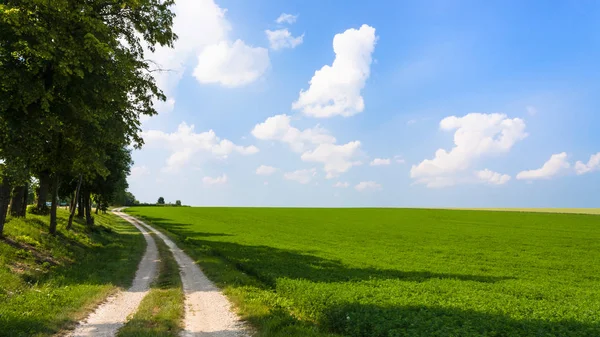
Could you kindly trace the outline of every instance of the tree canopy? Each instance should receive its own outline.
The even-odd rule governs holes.
[[[117,195],[116,189],[126,189],[126,178],[132,164],[129,147],[138,148],[144,144],[140,134],[140,116],[157,114],[152,102],[166,99],[152,76],[157,67],[144,58],[144,50],[154,50],[155,46],[172,46],[176,36],[172,31],[173,13],[170,8],[174,0],[5,0],[0,7],[0,235],[3,227],[6,205],[14,187],[25,185],[34,175],[39,179],[40,191],[49,189],[52,202],[50,232],[56,232],[56,208],[59,198],[59,191],[71,191],[65,197],[79,199],[79,195],[71,194],[80,189],[84,204],[91,205],[92,195],[97,203],[108,203]],[[45,193],[39,193],[38,198],[46,198]],[[38,206],[43,207],[46,203],[38,202]]]

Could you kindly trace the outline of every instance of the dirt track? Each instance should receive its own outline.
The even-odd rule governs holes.
[[[137,229],[141,231],[146,241],[147,245],[146,251],[139,265],[132,285],[128,290],[120,292],[110,297],[82,322],[80,322],[76,329],[66,336],[81,337],[111,337],[115,335],[120,327],[124,325],[129,315],[135,312],[142,300],[149,291],[150,284],[156,276],[159,256],[156,244],[151,235],[141,226],[136,223],[133,218],[119,212],[115,213],[133,224]]]
[[[179,266],[185,297],[185,308],[184,329],[181,334],[182,337],[244,337],[249,336],[244,325],[231,310],[231,306],[227,299],[211,281],[207,279],[200,269],[188,255],[178,248],[172,240],[152,227],[116,209],[114,213],[131,223],[142,232],[147,243],[147,249],[138,267],[132,287],[111,297],[101,305],[85,320],[79,323],[78,327],[67,336],[80,337],[90,337],[94,336],[113,337],[125,323],[128,317],[135,312],[144,297],[148,293],[150,284],[156,276],[159,257],[157,247],[150,233],[154,233],[165,242],[172,252]]]

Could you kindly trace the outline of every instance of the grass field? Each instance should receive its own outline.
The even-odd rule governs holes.
[[[27,219],[11,219],[5,226],[5,238],[0,238],[0,336],[20,337],[39,336],[50,336],[61,330],[72,326],[81,319],[96,305],[120,287],[125,288],[129,287],[145,248],[145,242],[140,232],[123,220],[113,215],[95,215],[96,226],[91,230],[76,222],[72,231],[64,230],[68,215],[67,211],[59,210],[59,232],[56,237],[48,234],[48,216],[27,215]]]
[[[237,305],[241,314],[259,330],[259,336],[485,336],[600,336],[600,216],[592,215],[450,210],[392,209],[171,208],[139,207],[126,210],[168,231]]]

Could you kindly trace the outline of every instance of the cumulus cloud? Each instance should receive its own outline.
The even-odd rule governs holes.
[[[293,151],[302,153],[301,160],[308,162],[316,162],[323,163],[327,179],[339,176],[339,174],[346,172],[353,166],[362,164],[355,157],[360,154],[360,141],[355,141],[342,145],[335,144],[336,140],[329,132],[318,125],[312,128],[300,130],[291,125],[291,118],[286,115],[278,115],[268,118],[262,123],[256,124],[252,132],[255,137],[262,140],[275,140],[280,141],[289,145]]]
[[[299,45],[302,44],[304,35],[305,34],[295,37],[286,29],[280,29],[273,31],[269,30],[265,30],[269,43],[271,49],[276,50],[287,48],[294,48]]]
[[[292,172],[288,172],[284,173],[284,179],[288,180],[295,181],[301,184],[308,184],[316,175],[316,169],[312,168],[313,169],[307,169],[297,170]]]
[[[331,66],[326,65],[316,72],[310,81],[308,91],[301,90],[297,101],[293,102],[292,108],[312,117],[325,118],[339,115],[347,117],[354,115],[364,110],[364,102],[361,92],[370,74],[370,66],[372,62],[372,55],[376,41],[375,28],[363,24],[359,29],[348,29],[344,33],[336,34],[333,40],[333,48],[336,55]]]
[[[243,146],[237,145],[226,139],[220,139],[212,129],[206,132],[196,133],[193,125],[182,122],[176,131],[171,133],[167,133],[159,130],[151,130],[145,131],[141,134],[145,141],[147,147],[165,148],[173,152],[167,160],[167,165],[164,171],[176,171],[189,162],[193,155],[199,152],[205,152],[223,158],[235,152],[244,155],[250,155],[259,152],[258,148],[254,146]]]
[[[511,178],[509,175],[495,172],[488,169],[483,169],[485,170],[476,171],[476,175],[479,180],[485,183],[493,185],[502,185],[508,182]]]
[[[268,52],[266,48],[248,46],[243,41],[239,39],[232,43],[225,41],[206,47],[198,56],[198,63],[194,71],[195,78],[201,83],[217,83],[227,87],[239,87],[253,82],[263,75],[268,68],[270,63]]]
[[[600,170],[600,152],[597,153],[591,156],[587,164],[580,161],[577,161],[575,165],[575,170],[578,175],[580,175],[591,172],[595,171]]]
[[[296,22],[298,15],[294,15],[285,13],[282,13],[275,21],[276,23],[281,24],[283,23],[292,24]]]
[[[335,143],[336,139],[328,133],[328,131],[317,125],[316,127],[303,130],[299,130],[291,125],[291,120],[290,116],[284,114],[267,118],[265,122],[255,125],[251,133],[255,137],[262,140],[277,140],[288,144],[295,152],[301,152],[312,146],[329,143]]]
[[[357,191],[376,190],[378,190],[382,188],[383,187],[379,184],[373,181],[363,181],[354,186]]]
[[[203,180],[203,184],[208,185],[221,185],[227,183],[228,179],[227,175],[225,174],[221,175],[223,176],[211,177],[207,176],[203,177],[202,182]]]
[[[372,166],[378,166],[389,165],[391,164],[391,160],[388,158],[375,158],[375,159],[371,161],[369,165]]]
[[[131,168],[129,177],[133,179],[136,179],[147,175],[151,172],[150,171],[147,166],[143,165],[141,166],[134,166]]]
[[[277,171],[277,168],[270,166],[264,165],[260,165],[256,170],[256,174],[259,175],[271,175]]]
[[[324,169],[326,173],[326,178],[328,179],[336,177],[343,173],[347,172],[352,166],[360,165],[362,163],[352,159],[358,154],[361,143],[358,141],[354,141],[343,145],[327,144],[322,144],[312,151],[308,151],[302,154],[301,159],[307,162],[319,162],[324,164]]]
[[[152,73],[156,80],[158,85],[164,92],[168,98],[167,102],[155,101],[155,106],[160,113],[168,112],[174,109],[176,102],[174,95],[177,86],[187,68],[194,61],[198,62],[193,73],[201,83],[218,83],[227,87],[232,87],[247,84],[255,80],[263,74],[270,65],[267,49],[247,46],[243,41],[230,42],[229,36],[231,29],[231,24],[226,17],[226,9],[221,8],[212,0],[177,0],[172,9],[176,15],[174,19],[173,30],[179,37],[173,48],[163,47],[157,47],[154,52],[146,49],[145,57],[153,62],[157,71]]]
[[[340,188],[345,188],[349,187],[350,184],[347,182],[337,182],[337,183],[333,185],[333,187]]]
[[[509,152],[516,143],[527,137],[525,130],[526,125],[522,119],[518,118],[510,119],[504,114],[494,113],[490,114],[476,113],[471,113],[461,117],[452,116],[444,118],[440,123],[440,128],[445,131],[454,131],[454,147],[449,151],[442,149],[437,150],[433,159],[426,159],[417,165],[413,165],[410,172],[411,178],[416,179],[417,183],[422,183],[429,187],[441,187],[453,185],[463,180],[458,174],[470,168],[474,161],[482,157]]]
[[[571,167],[567,159],[567,152],[561,152],[563,153],[553,154],[548,161],[545,162],[541,168],[537,169],[519,172],[516,177],[517,179],[522,180],[530,180],[545,179],[549,179],[564,172]]]
[[[156,80],[158,85],[164,92],[168,98],[167,102],[155,102],[156,109],[161,113],[172,111],[176,102],[174,96],[175,90],[186,68],[186,64],[207,46],[225,40],[231,28],[230,24],[225,17],[225,10],[216,5],[213,0],[178,0],[172,9],[176,15],[173,25],[173,30],[179,37],[173,48],[165,47],[157,47],[154,52],[146,49],[145,55],[155,66],[155,70],[160,70],[152,73]]]

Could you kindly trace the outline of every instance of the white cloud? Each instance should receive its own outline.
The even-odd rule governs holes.
[[[294,15],[285,13],[283,13],[274,21],[279,24],[285,23],[290,24],[291,24],[295,23],[298,17],[298,15]]]
[[[336,139],[325,130],[317,125],[316,127],[303,130],[302,131],[292,126],[291,125],[291,117],[284,114],[267,118],[263,123],[256,124],[252,132],[253,136],[262,140],[277,140],[289,144],[292,149],[297,152],[305,151],[307,148],[326,143],[335,143]]]
[[[347,117],[364,111],[364,102],[361,92],[370,74],[371,56],[376,42],[375,29],[367,25],[363,25],[358,29],[349,29],[340,34],[336,34],[333,40],[333,48],[336,55],[331,66],[327,65],[316,71],[310,82],[309,90],[301,90],[297,101],[293,102],[292,109],[301,110],[304,114],[314,117],[324,118],[339,115]]]
[[[277,168],[270,166],[264,165],[260,165],[256,170],[256,174],[259,175],[271,175],[277,171]]]
[[[340,188],[345,188],[349,187],[350,184],[347,182],[337,182],[337,183],[333,185],[333,187]]]
[[[439,188],[450,187],[458,184],[462,181],[456,177],[448,176],[436,176],[432,177],[422,178],[416,181],[417,184],[423,184],[429,188]]]
[[[316,175],[316,169],[312,168],[313,169],[309,169],[297,170],[292,172],[288,172],[284,174],[284,179],[288,180],[295,181],[302,184],[308,184]]]
[[[325,130],[318,125],[313,128],[309,128],[302,131],[290,125],[291,119],[288,115],[277,115],[268,118],[262,123],[256,124],[252,132],[255,137],[262,140],[276,140],[289,144],[293,151],[302,153],[301,160],[308,162],[319,162],[324,164],[324,169],[327,174],[327,179],[335,177],[342,173],[347,172],[352,166],[361,165],[360,161],[354,159],[360,152],[360,141],[355,141],[342,145],[335,145],[336,139]]]
[[[411,125],[417,123],[417,120],[415,119],[411,119],[407,121],[407,125]]]
[[[567,160],[567,152],[563,152],[558,154],[553,154],[548,161],[546,161],[542,167],[538,169],[531,170],[519,172],[516,177],[517,179],[522,180],[551,179],[550,178],[557,175],[562,173],[566,170],[570,168],[570,164]]]
[[[220,139],[213,130],[200,133],[195,133],[193,125],[182,122],[178,127],[177,131],[172,133],[168,133],[158,130],[153,130],[145,131],[141,134],[145,141],[147,147],[166,148],[172,152],[171,156],[167,159],[166,171],[176,171],[188,162],[195,153],[199,152],[207,152],[219,157],[225,158],[232,153],[238,153],[244,155],[250,155],[259,152],[258,148],[254,146],[243,146],[237,145],[226,139]]]
[[[518,118],[510,119],[504,114],[494,113],[490,114],[476,113],[471,113],[461,117],[451,116],[443,119],[440,123],[440,128],[445,131],[456,130],[454,134],[454,147],[449,151],[442,149],[437,150],[433,159],[426,159],[417,165],[413,165],[410,172],[410,176],[428,187],[435,187],[450,186],[464,180],[456,174],[468,169],[476,159],[486,156],[508,152],[517,142],[527,137],[525,130],[526,125],[522,119]]]
[[[578,175],[580,175],[591,172],[595,171],[600,170],[600,152],[599,152],[594,155],[591,155],[589,160],[587,164],[584,163],[580,161],[577,161],[575,165],[575,170]]]
[[[360,165],[360,161],[354,161],[353,159],[359,152],[361,143],[358,141],[353,141],[343,145],[327,144],[322,144],[312,151],[308,151],[302,154],[301,159],[307,162],[318,162],[323,163],[327,179],[333,178],[338,176],[342,173],[346,172],[353,166]]]
[[[393,157],[395,158],[393,159],[397,162],[396,163],[400,164],[404,164],[405,162],[405,160],[401,157],[403,156],[397,155]]]
[[[527,106],[526,108],[527,112],[530,116],[533,116],[537,114],[537,109],[535,107],[531,106]]]
[[[198,56],[198,63],[194,71],[194,75],[200,83],[217,83],[227,87],[239,87],[253,82],[263,75],[270,65],[268,50],[260,47],[253,47],[246,45],[243,41],[238,39],[233,43],[225,41],[206,47]]]
[[[255,80],[263,74],[269,65],[268,51],[263,48],[253,48],[248,46],[242,41],[230,42],[229,36],[231,29],[231,24],[226,17],[227,10],[220,7],[212,0],[177,0],[172,9],[176,15],[174,19],[173,30],[178,36],[173,48],[159,47],[153,52],[146,50],[145,57],[153,62],[161,71],[152,72],[158,85],[165,93],[168,99],[167,103],[155,101],[155,106],[160,113],[168,112],[173,110],[176,102],[174,97],[176,88],[184,73],[194,61],[199,62],[194,73],[201,83],[219,83],[227,87],[232,87],[246,84]]]
[[[133,179],[136,179],[147,175],[151,172],[150,171],[147,166],[143,165],[141,166],[134,166],[131,168],[129,177]]]
[[[502,185],[508,182],[511,178],[510,176],[506,174],[502,174],[495,172],[492,171],[488,169],[483,169],[485,170],[476,171],[476,174],[477,178],[483,182],[494,185]]]
[[[172,111],[176,102],[174,96],[176,88],[186,68],[186,64],[196,55],[207,46],[225,40],[231,28],[230,24],[225,17],[226,10],[222,9],[211,0],[178,0],[172,9],[176,15],[173,25],[173,30],[179,37],[172,48],[158,46],[153,53],[147,49],[144,56],[155,64],[154,69],[162,69],[162,71],[154,71],[153,73],[158,85],[164,92],[168,98],[167,102],[155,102],[156,109],[161,113]]]
[[[304,34],[297,37],[293,37],[291,33],[286,29],[281,29],[273,31],[269,30],[265,30],[265,32],[269,41],[270,49],[277,50],[285,48],[294,48],[299,45],[303,43]]]
[[[373,181],[363,181],[354,186],[357,191],[373,190],[377,190],[381,189],[382,186],[379,184]]]
[[[223,176],[211,177],[207,176],[203,177],[202,182],[203,180],[203,184],[208,185],[219,185],[227,183],[228,179],[227,175],[225,174],[221,175]]]
[[[376,158],[372,161],[371,161],[369,165],[372,166],[378,166],[389,165],[391,164],[391,160],[388,158]]]

